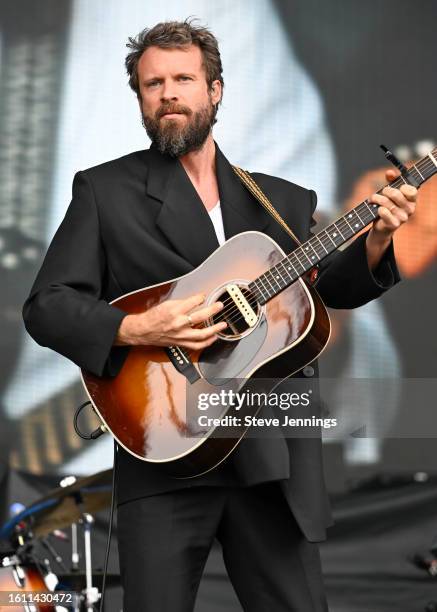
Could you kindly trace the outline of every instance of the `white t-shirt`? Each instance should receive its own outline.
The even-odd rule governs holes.
[[[210,210],[208,212],[212,221],[218,241],[220,246],[226,241],[224,230],[222,214],[221,210],[220,199],[215,206]]]

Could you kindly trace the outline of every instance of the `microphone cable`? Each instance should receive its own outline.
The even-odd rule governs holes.
[[[115,502],[115,486],[118,461],[118,444],[114,439],[114,450],[113,467],[112,486],[111,503],[108,534],[107,541],[104,564],[102,582],[101,597],[100,601],[99,612],[103,612],[104,599],[105,593],[107,572],[108,568],[110,550],[112,533]]]

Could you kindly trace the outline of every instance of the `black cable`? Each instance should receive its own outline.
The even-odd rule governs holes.
[[[89,405],[92,406],[91,401],[88,400],[80,405],[76,410],[75,415],[74,413],[73,423],[75,431],[80,438],[87,440],[95,440],[106,432],[106,427],[102,424],[92,432],[90,434],[84,433],[80,429],[78,423],[78,419],[80,414],[85,407]]]
[[[78,423],[78,418],[81,412],[86,406],[91,404],[92,403],[88,400],[80,405],[76,410],[74,415],[73,422],[74,428],[77,435],[83,439],[90,440],[92,435],[88,434],[84,434],[79,428]]]
[[[105,593],[106,582],[106,578],[108,567],[110,549],[112,532],[113,522],[114,509],[115,505],[115,486],[117,467],[117,462],[118,446],[116,441],[114,439],[114,451],[113,468],[112,487],[111,504],[108,535],[107,542],[103,572],[102,582],[101,597],[100,601],[99,612],[103,612],[104,599]]]

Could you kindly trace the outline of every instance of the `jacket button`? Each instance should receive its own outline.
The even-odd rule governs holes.
[[[315,376],[314,375],[315,371],[313,367],[311,366],[307,366],[303,368],[302,373],[303,371],[304,376],[309,377]]]

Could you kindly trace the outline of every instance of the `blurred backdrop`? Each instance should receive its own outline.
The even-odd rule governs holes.
[[[75,366],[49,350],[37,346],[24,330],[20,311],[49,242],[70,201],[74,172],[148,146],[134,93],[128,87],[123,65],[128,37],[162,20],[195,16],[210,27],[219,40],[224,70],[224,98],[213,133],[230,161],[247,169],[277,175],[318,191],[320,227],[382,186],[386,164],[378,144],[385,143],[406,162],[423,156],[437,143],[436,114],[437,4],[432,0],[304,0],[187,0],[152,2],[141,0],[2,0],[0,9],[0,272],[2,279],[0,298],[1,349],[0,353],[1,419],[0,461],[3,469],[36,474],[89,474],[112,465],[112,444],[109,436],[87,443],[76,437],[72,424],[73,409],[85,398]],[[326,410],[355,411],[378,423],[379,437],[350,437],[325,443],[329,486],[333,492],[346,491],[352,477],[392,473],[437,472],[433,402],[401,392],[400,379],[437,379],[437,338],[434,325],[437,290],[437,178],[424,185],[415,218],[396,235],[395,251],[403,281],[380,300],[353,312],[333,312],[333,341],[321,359],[322,376],[338,379],[339,385],[326,399]],[[343,393],[341,379],[381,380],[364,394]],[[407,435],[422,417],[426,426],[416,438]],[[403,436],[394,434],[401,422]]]

